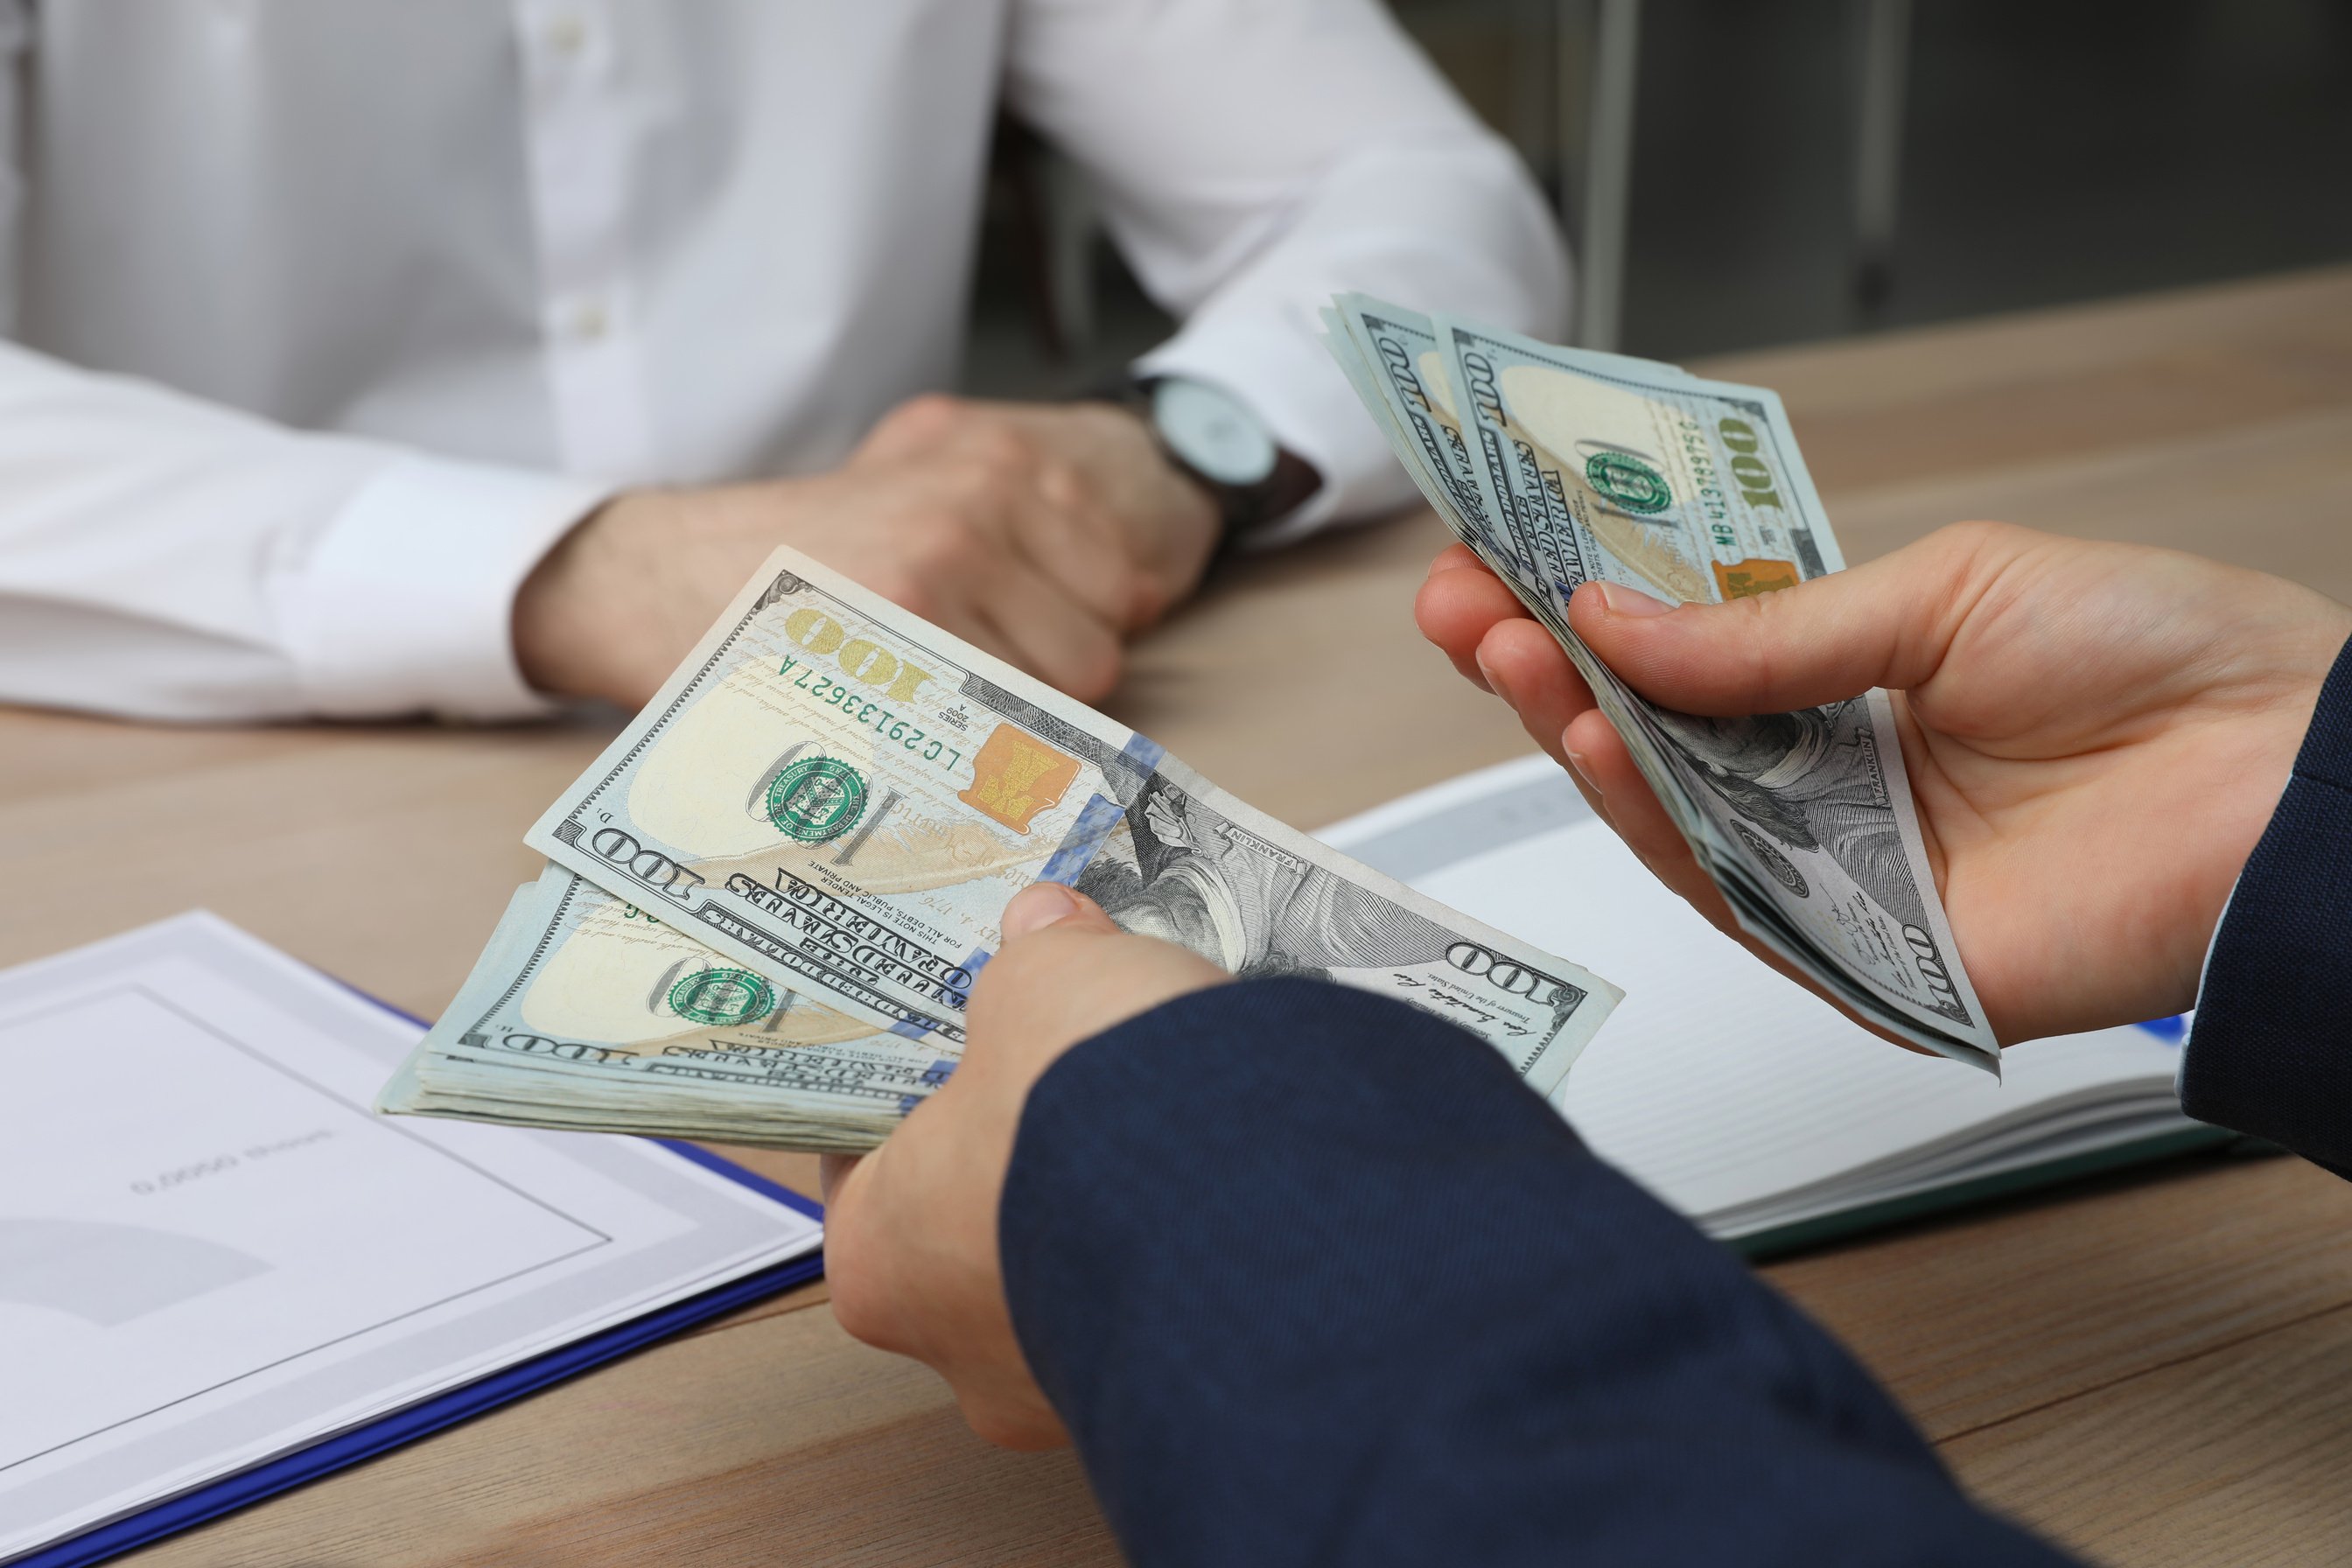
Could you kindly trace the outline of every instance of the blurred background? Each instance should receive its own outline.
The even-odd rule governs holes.
[[[1578,342],[1674,360],[2319,265],[2352,257],[2352,3],[2340,0],[1393,0],[1395,10],[1477,110],[1518,148],[1563,214],[1582,276]],[[1053,396],[1095,384],[1170,330],[1099,236],[1080,179],[1010,123],[1000,130],[966,374],[968,390],[995,396]]]

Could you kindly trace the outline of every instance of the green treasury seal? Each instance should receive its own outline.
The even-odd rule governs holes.
[[[1672,500],[1671,489],[1664,477],[1647,462],[1630,454],[1611,450],[1595,452],[1586,460],[1586,478],[1594,489],[1629,512],[1646,515],[1663,510]]]
[[[667,996],[670,1008],[680,1016],[705,1026],[734,1026],[760,1019],[774,1009],[775,993],[766,979],[744,970],[715,967],[689,974],[675,984]]]
[[[865,779],[846,763],[829,757],[814,757],[793,763],[772,780],[765,796],[768,815],[776,826],[793,838],[807,843],[824,843],[848,831],[861,816],[868,798]]]

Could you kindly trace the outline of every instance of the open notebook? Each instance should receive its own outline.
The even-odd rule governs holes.
[[[1468,774],[1326,829],[1317,837],[1446,903],[1590,968],[1625,988],[1626,999],[1576,1063],[1556,1100],[1598,1152],[1717,1237],[1757,1255],[2088,1172],[2230,1141],[2232,1135],[2180,1114],[2173,1084],[2186,1019],[2170,1019],[2025,1044],[2007,1053],[2001,1080],[1950,1061],[1912,1055],[1868,1034],[1721,935],[1648,874],[1548,758],[1535,757]]]

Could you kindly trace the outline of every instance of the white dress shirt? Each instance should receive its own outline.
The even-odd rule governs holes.
[[[954,383],[990,134],[1000,101],[1073,156],[1097,189],[1113,240],[1183,328],[1142,364],[1216,383],[1239,395],[1328,482],[1286,532],[1402,503],[1409,489],[1316,337],[1318,305],[1346,287],[1547,332],[1564,311],[1566,258],[1531,184],[1371,0],[0,0],[0,699],[189,720],[429,712],[488,720],[539,711],[509,646],[511,598],[543,552],[614,489],[825,469],[899,400]]]

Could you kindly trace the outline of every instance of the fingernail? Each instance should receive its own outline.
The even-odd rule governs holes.
[[[1647,618],[1669,614],[1675,606],[1629,586],[1604,583],[1599,588],[1605,608],[1613,614],[1637,618]]]
[[[1474,655],[1475,664],[1489,690],[1509,703],[1511,700],[1508,691],[1489,666],[1481,649]]]
[[[1590,787],[1597,791],[1601,788],[1594,777],[1589,758],[1585,753],[1563,747],[1570,764],[1580,778]]]
[[[1025,935],[1055,924],[1077,913],[1081,907],[1077,894],[1060,883],[1039,882],[1021,891],[1008,903],[1002,923],[1003,934],[1009,939]]]

